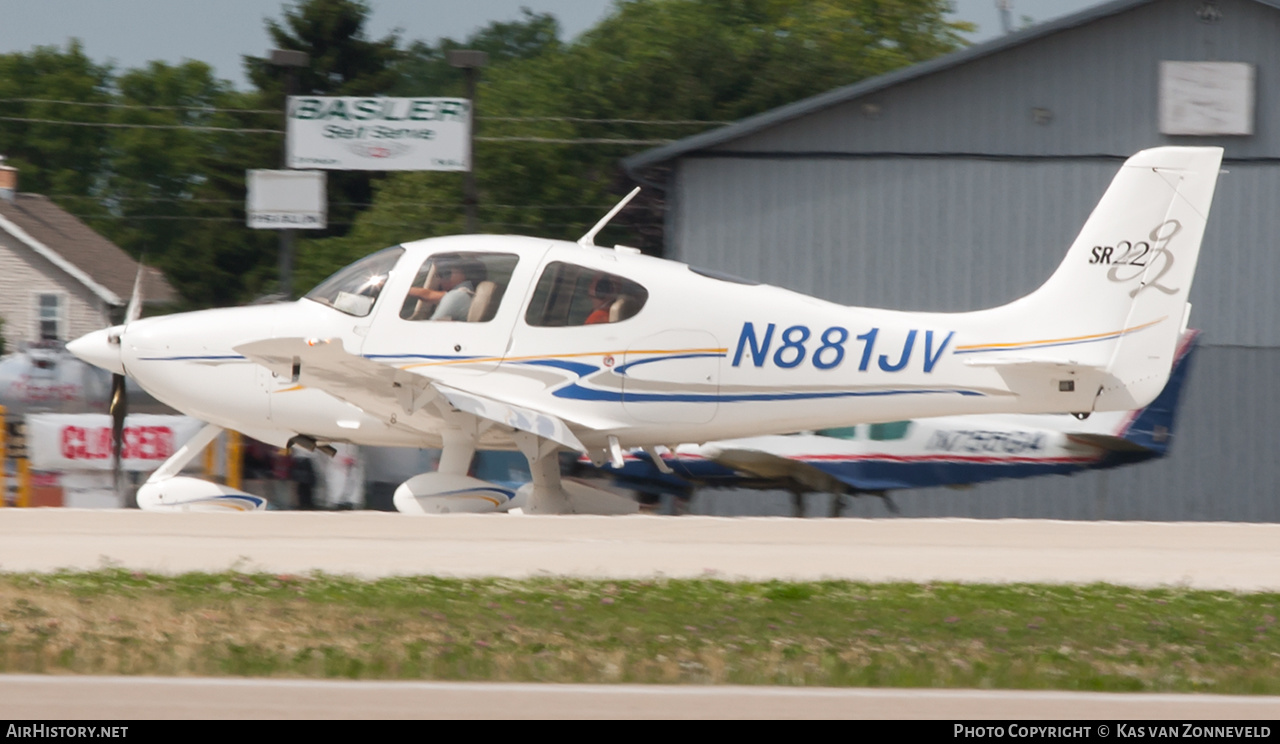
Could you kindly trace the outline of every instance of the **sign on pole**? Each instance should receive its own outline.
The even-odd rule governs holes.
[[[342,170],[466,171],[470,169],[469,141],[471,108],[469,100],[452,98],[376,98],[291,96],[288,102],[288,167]]]
[[[326,176],[324,172],[313,170],[249,170],[247,174],[247,193],[246,216],[248,227],[259,229],[325,229],[327,220]]]

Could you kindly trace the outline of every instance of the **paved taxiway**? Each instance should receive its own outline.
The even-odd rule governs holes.
[[[25,675],[0,676],[0,718],[49,722],[73,719],[134,720],[201,718],[380,719],[385,718],[468,719],[627,718],[705,719],[848,718],[875,719],[1043,720],[1090,719],[1110,722],[1143,720],[1280,719],[1280,699],[1267,697],[1152,694],[1110,694],[1030,691],[792,688],[727,686],[482,684],[472,683],[103,677],[64,677]]]
[[[1112,583],[1139,586],[1173,585],[1246,591],[1280,590],[1280,524],[1077,522],[1026,520],[895,519],[890,520],[681,517],[548,517],[493,515],[408,516],[373,512],[217,514],[170,514],[127,511],[0,509],[0,570],[9,572],[94,569],[109,565],[161,572],[240,570],[296,574],[315,570],[366,577],[421,574],[460,576],[707,577],[738,579],[822,579],[993,582]]]
[[[161,572],[240,570],[298,574],[314,570],[362,576],[429,574],[458,576],[707,577],[734,579],[819,579],[991,582],[1112,583],[1137,586],[1171,585],[1243,591],[1280,590],[1280,525],[929,519],[888,520],[678,517],[543,517],[498,515],[419,517],[378,513],[162,514],[144,512],[0,509],[0,572],[119,567]],[[1057,692],[515,685],[220,679],[186,679],[0,676],[0,717],[55,720],[74,718],[857,718],[1166,720],[1280,718],[1280,698],[1190,695],[1112,695]]]

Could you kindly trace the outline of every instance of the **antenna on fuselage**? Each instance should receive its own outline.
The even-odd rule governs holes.
[[[594,238],[609,222],[612,218],[626,206],[640,191],[640,187],[636,187],[614,207],[581,238],[576,242],[583,247],[595,247]]]

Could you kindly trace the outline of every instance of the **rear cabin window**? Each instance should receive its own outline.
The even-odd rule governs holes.
[[[905,439],[910,431],[912,422],[908,420],[898,421],[874,424],[869,426],[869,438],[874,441],[891,441]]]
[[[420,267],[402,304],[400,316],[404,320],[423,321],[487,322],[495,316],[518,262],[517,255],[501,253],[448,253],[432,255]]]
[[[874,424],[866,427],[866,438],[872,441],[891,441],[905,439],[911,431],[912,422],[908,420]],[[841,439],[860,439],[859,427],[855,426],[821,429],[814,432],[819,436]]]
[[[547,327],[577,326],[616,323],[630,318],[637,314],[647,301],[648,293],[642,286],[624,277],[564,262],[552,262],[546,267],[536,286],[526,316],[526,321],[530,326]]]

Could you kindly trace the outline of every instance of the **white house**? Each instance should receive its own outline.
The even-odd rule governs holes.
[[[0,317],[5,322],[1,331],[9,351],[38,341],[66,341],[111,324],[131,297],[138,265],[128,254],[43,195],[17,192],[18,170],[0,163]],[[176,293],[158,270],[148,268],[143,293],[149,303],[162,303],[176,300]]]

